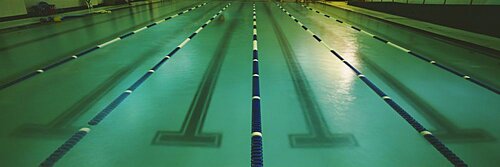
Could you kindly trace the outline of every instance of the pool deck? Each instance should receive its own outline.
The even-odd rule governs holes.
[[[347,5],[347,2],[320,2],[320,3],[335,7],[349,11],[361,14],[390,23],[401,25],[401,26],[425,32],[441,38],[462,44],[464,44],[480,50],[485,50],[497,56],[500,51],[500,39],[498,38],[485,35],[462,30],[439,25],[417,20],[395,15],[385,13],[362,8],[353,6]]]

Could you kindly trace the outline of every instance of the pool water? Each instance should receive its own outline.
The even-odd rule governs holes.
[[[252,110],[252,64],[253,2],[256,6],[258,38],[260,93],[263,142],[263,157],[265,166],[301,167],[306,166],[414,166],[454,166],[416,131],[348,67],[271,1],[210,1],[204,5],[123,39],[0,90],[0,166],[37,166],[83,126],[92,130],[57,162],[55,166],[216,166],[220,167],[250,166],[250,157]],[[369,36],[305,8],[297,3],[282,3],[283,7],[325,43],[361,72],[470,166],[498,166],[500,153],[500,97],[497,93]],[[200,4],[205,1],[170,1],[115,11],[111,14],[97,15],[45,25],[41,25],[0,32],[0,80],[2,85],[57,61]],[[500,86],[498,57],[441,40],[434,37],[336,8],[320,4],[306,4],[311,7],[427,57],[443,65],[466,74],[497,90]],[[97,126],[89,126],[87,122],[92,119],[228,3],[232,4],[181,48],[114,109]]]

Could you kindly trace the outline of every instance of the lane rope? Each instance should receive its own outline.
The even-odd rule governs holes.
[[[0,85],[0,90],[1,90],[19,83],[30,78],[49,70],[76,59],[84,56],[94,51],[124,39],[129,37],[142,31],[169,20],[181,15],[189,12],[206,5],[208,3],[203,3],[201,4],[200,4],[168,17],[152,23],[146,26],[127,33],[125,34],[103,43],[82,51],[78,53],[65,58],[54,63],[46,66],[33,72],[31,72],[11,81],[6,83],[2,85]]]
[[[436,62],[436,61],[429,58],[420,54],[418,54],[408,49],[380,37],[372,34],[360,28],[343,21],[321,12],[311,7],[301,4],[301,6],[309,10],[321,15],[330,19],[332,19],[341,24],[345,24],[347,27],[372,37],[372,38],[376,39],[393,47],[409,54],[419,59],[429,63],[438,67],[453,74],[471,82],[479,86],[489,90],[497,94],[500,94],[500,90],[497,90],[497,89],[482,82],[470,76],[453,69],[442,64]]]
[[[257,26],[256,7],[254,2],[253,4],[253,42],[252,40],[253,48],[253,55],[252,59],[253,67],[252,65],[253,70],[252,79],[252,122],[251,145],[251,167],[263,167],[263,145],[262,138],[261,115],[261,105],[259,71],[258,47],[257,36]]]
[[[371,89],[382,99],[420,134],[437,150],[455,166],[464,167],[468,165],[447,147],[443,143],[416,120],[407,112],[386,94],[372,82],[356,68],[352,65],[339,54],[330,47],[318,36],[282,7],[280,4],[276,3],[277,6],[292,19],[306,31],[312,35],[312,37],[324,46],[329,49],[332,54],[350,68],[358,77],[361,80]]]
[[[131,94],[146,80],[156,71],[168,60],[183,47],[202,30],[224,11],[232,4],[230,2],[225,6],[185,40],[174,49],[149,70],[120,95],[109,104],[101,111],[94,117],[88,122],[88,126],[80,129],[58,148],[47,158],[39,165],[42,167],[51,167],[76,145],[79,141],[89,133],[92,127],[97,125],[109,114]]]

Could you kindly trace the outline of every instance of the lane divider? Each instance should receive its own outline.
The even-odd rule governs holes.
[[[353,25],[351,25],[345,22],[326,14],[308,6],[301,4],[301,6],[318,14],[322,15],[326,17],[334,20],[341,24],[345,24],[348,27],[359,32],[361,32],[391,46],[407,53],[422,60],[432,64],[444,70],[454,74],[477,85],[489,90],[497,94],[500,94],[500,90],[497,90],[497,89],[482,82],[470,76],[453,69],[437,62],[429,58],[416,53],[408,49],[382,38],[374,35]]]
[[[261,115],[260,91],[259,68],[258,50],[257,33],[257,23],[256,10],[255,3],[253,3],[253,42],[252,40],[253,48],[253,54],[252,61],[253,65],[252,84],[252,122],[251,145],[251,167],[263,167],[263,145],[262,138]]]
[[[282,7],[279,3],[275,4],[285,13],[303,28],[312,35],[312,37],[329,49],[332,54],[340,60],[352,70],[358,77],[361,80],[380,97],[395,111],[419,133],[437,150],[445,157],[455,166],[467,166],[463,160],[462,160],[429,131],[393,100],[372,82],[356,68],[352,65],[339,54],[321,40],[321,38],[314,33]]]
[[[48,167],[52,166],[76,145],[85,135],[89,133],[92,127],[97,125],[109,114],[131,94],[146,80],[168,60],[183,47],[196,35],[231,5],[229,2],[226,6],[225,6],[218,12],[200,27],[197,31],[192,34],[168,54],[136,81],[120,95],[88,122],[88,126],[80,129],[73,135],[63,144],[57,149],[46,159],[39,165],[42,167]]]
[[[1,90],[16,84],[42,73],[48,70],[56,67],[68,62],[76,59],[96,50],[104,47],[111,44],[124,39],[142,31],[152,27],[166,21],[191,11],[206,5],[208,3],[203,3],[190,8],[176,14],[160,20],[152,23],[146,26],[130,32],[113,39],[109,41],[103,43],[82,51],[78,53],[65,58],[47,66],[40,69],[36,70],[21,77],[13,80],[2,85],[0,85],[0,90]]]

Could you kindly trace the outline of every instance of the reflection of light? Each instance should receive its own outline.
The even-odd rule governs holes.
[[[346,65],[342,63],[345,66],[339,69],[341,81],[339,84],[341,84],[339,88],[338,87],[339,91],[338,93],[349,94],[351,93],[354,81],[357,77],[353,71]],[[351,65],[355,66],[358,64],[357,53],[358,47],[356,42],[354,41],[349,40],[345,40],[345,47],[343,47],[338,51],[344,59],[346,59]]]
[[[346,65],[342,62],[340,66],[336,67],[335,71],[337,74],[335,78],[336,80],[335,90],[329,95],[340,111],[345,111],[349,110],[349,107],[352,101],[356,99],[355,93],[353,92],[353,88],[355,81],[357,78],[356,74]],[[356,67],[359,61],[357,58],[358,54],[358,46],[356,40],[343,40],[340,49],[335,49],[339,54],[352,65]],[[341,61],[334,56],[333,56],[337,61]]]

